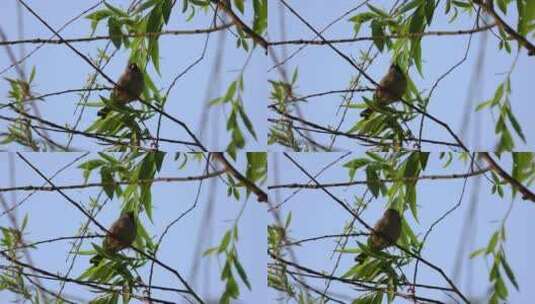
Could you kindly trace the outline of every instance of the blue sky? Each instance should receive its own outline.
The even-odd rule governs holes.
[[[192,279],[192,266],[194,258],[210,247],[217,246],[226,230],[230,229],[241,211],[238,223],[239,231],[238,254],[253,287],[251,292],[240,282],[241,302],[251,304],[258,295],[267,294],[267,284],[265,275],[266,255],[266,219],[265,207],[256,202],[254,197],[244,200],[244,194],[239,202],[228,198],[226,194],[226,185],[216,177],[216,187],[212,188],[208,180],[204,181],[197,207],[174,226],[166,237],[158,255],[159,259],[179,272],[204,299],[218,299],[224,287],[219,278],[224,259],[218,259],[214,257],[200,257],[196,281]],[[20,221],[27,214],[29,218],[27,232],[24,236],[27,242],[37,241],[66,236],[75,236],[82,223],[86,222],[85,216],[70,204],[56,192],[40,192],[32,195],[15,211]],[[176,218],[193,204],[199,182],[155,183],[152,189],[155,222],[151,223],[145,214],[140,219],[151,236],[159,237],[166,225]],[[67,241],[46,244],[30,251],[36,266],[52,272],[65,272],[70,264],[67,260],[71,246]],[[80,153],[33,154],[24,155],[45,174],[49,177],[57,170],[82,154]],[[176,170],[181,161],[173,162],[173,154],[167,154],[160,177],[203,175],[204,164],[200,164],[191,158],[184,169]],[[15,175],[16,185],[42,185],[43,180],[15,155],[11,154],[15,161]],[[96,219],[107,228],[118,217],[120,201],[116,199],[108,202]],[[53,181],[58,185],[83,184],[82,172],[76,168],[79,162],[57,176]],[[85,188],[85,189],[66,191],[70,197],[85,206],[98,195],[98,188]],[[156,268],[154,284],[182,288],[175,277],[161,268]],[[86,299],[90,299],[95,296],[84,288],[70,283],[65,290],[69,294]],[[81,256],[76,259],[71,276],[76,277],[86,270],[89,264],[89,256]],[[10,206],[15,202],[21,202],[30,192],[2,193]],[[8,154],[4,153],[0,155],[0,172],[8,172]],[[180,302],[174,295],[155,292],[154,297]],[[212,204],[212,217],[207,217],[205,213],[209,205],[209,196],[212,192],[215,198]],[[0,186],[5,187],[10,185],[7,173],[0,176]],[[7,215],[2,215],[0,219],[0,226],[10,226]],[[144,280],[148,281],[148,265],[140,271]],[[44,285],[57,290],[58,283],[50,280]],[[240,169],[244,168],[244,155],[240,155],[238,165]],[[81,248],[87,250],[93,247],[88,239]],[[92,176],[88,182],[100,182],[100,177]],[[90,232],[99,233],[98,228],[91,224]],[[96,158],[96,154],[91,154],[80,161]],[[1,291],[0,298],[6,297],[11,292]],[[206,228],[207,233],[199,233],[202,227]],[[200,253],[194,249],[200,244]],[[125,254],[133,255],[131,249]]]
[[[491,185],[484,177],[481,181],[471,233],[461,230],[469,207],[475,180],[473,177],[468,182],[460,207],[434,228],[422,253],[424,257],[444,270],[451,277],[458,247],[461,239],[467,239],[466,244],[469,249],[463,258],[460,275],[455,281],[459,288],[466,294],[477,297],[483,296],[488,288],[488,269],[493,264],[488,264],[482,259],[469,260],[467,255],[477,248],[486,246],[493,232],[497,229],[511,204],[512,208],[506,224],[507,238],[505,246],[506,254],[520,285],[519,293],[509,283],[510,303],[528,303],[535,295],[533,290],[529,286],[534,268],[530,260],[534,247],[530,233],[535,227],[532,220],[534,209],[533,203],[516,198],[512,203],[509,190],[503,199],[491,194]],[[289,199],[296,189],[271,190],[271,198],[278,203],[286,201],[279,209],[283,219],[292,212],[292,222],[289,232],[289,238],[296,240],[325,235],[342,233],[344,226],[352,217],[332,199],[319,189],[303,189]],[[419,223],[408,212],[404,216],[420,239],[432,223],[458,202],[461,195],[463,179],[453,180],[430,180],[420,181],[417,186],[417,202],[419,209]],[[334,238],[302,244],[294,247],[298,262],[302,265],[320,271],[330,272],[337,258],[331,258],[335,245]],[[270,184],[299,183],[307,183],[307,177],[286,158],[281,154],[271,154],[269,166]],[[292,153],[291,156],[311,174],[316,174],[330,163],[341,157],[345,153]],[[461,173],[467,172],[467,164],[455,158],[451,166],[443,169],[444,160],[438,160],[438,152],[430,156],[425,175]],[[357,152],[344,158],[328,169],[316,179],[321,183],[348,181],[348,173],[342,164],[354,158],[362,157],[362,152]],[[347,203],[353,203],[356,197],[362,197],[366,189],[365,184],[347,187],[329,188],[332,193]],[[387,202],[386,198],[380,197],[371,201],[370,207],[362,214],[362,218],[369,224],[373,225],[383,213]],[[446,282],[429,268],[420,267],[418,282],[446,286]],[[354,264],[354,255],[348,254],[342,257],[340,265],[336,274],[340,276]],[[331,291],[355,297],[359,294],[351,288],[334,284]],[[500,162],[506,170],[510,170],[511,159],[505,154]],[[348,241],[348,247],[357,248],[356,238]],[[316,287],[324,287],[323,283],[319,283],[309,279],[308,283]],[[444,295],[434,294],[435,299],[447,301]],[[422,296],[431,295],[424,290],[417,289],[418,294]],[[365,180],[364,174],[358,173],[354,180]],[[412,278],[412,265],[404,270]],[[407,303],[399,299],[394,303]],[[277,297],[276,293],[272,291],[272,298]],[[277,161],[278,173],[274,168]],[[392,249],[391,253],[400,253]],[[361,232],[364,227],[357,227]]]
[[[171,93],[165,111],[183,121],[199,136],[201,132],[201,124],[206,123],[204,135],[201,141],[211,150],[224,150],[230,138],[226,128],[226,119],[230,113],[230,108],[217,107],[212,109],[208,118],[202,118],[203,108],[206,101],[224,94],[230,83],[236,79],[247,61],[248,54],[242,49],[235,49],[236,42],[234,36],[228,32],[211,34],[205,59],[179,80]],[[36,67],[37,72],[32,90],[39,95],[69,89],[78,89],[83,87],[92,67],[64,45],[47,44],[25,62],[25,70],[28,75],[32,67]],[[160,55],[161,77],[150,64],[147,70],[157,87],[166,90],[176,76],[200,57],[206,34],[180,36],[164,36],[160,38]],[[265,122],[265,108],[260,106],[261,102],[267,98],[267,88],[265,84],[265,74],[266,56],[262,50],[255,49],[245,69],[243,101],[246,112],[254,123],[258,141],[254,140],[242,126],[247,142],[246,149],[250,151],[261,151],[265,141],[265,125],[257,122]],[[56,30],[71,19],[99,1],[67,1],[55,6],[42,1],[25,1],[30,6]],[[78,116],[74,111],[79,99],[76,94],[63,94],[39,103],[39,107],[44,117],[61,125],[67,124],[74,125]],[[166,28],[171,30],[204,29],[208,28],[212,19],[211,14],[198,11],[190,22],[186,22],[187,15],[181,14],[181,2],[174,11]],[[17,26],[16,1],[2,1],[2,29],[10,41],[17,39]],[[23,8],[24,38],[48,38],[53,34]],[[65,38],[88,37],[91,32],[90,21],[81,17],[60,33]],[[113,79],[117,79],[125,68],[129,53],[123,47],[103,71]],[[187,135],[179,126],[168,120],[163,119],[161,137],[191,141]],[[73,44],[79,51],[94,58],[98,53],[98,49],[105,46],[106,41]],[[72,142],[72,147],[84,150],[102,150],[103,146],[85,138],[80,138]],[[85,130],[96,118],[97,108],[86,108],[78,129]],[[0,71],[11,64],[4,46],[0,50]],[[223,55],[219,74],[212,76],[217,54],[221,50]],[[0,91],[5,103],[9,86],[7,81],[1,80]],[[126,9],[130,1],[107,1],[111,4]],[[96,35],[107,35],[107,27],[105,22],[98,27]],[[189,151],[185,146],[168,146],[163,145],[161,149]],[[152,135],[156,135],[156,118],[147,123]],[[17,78],[15,70],[11,69],[0,76]],[[24,46],[27,54],[38,45],[28,44]],[[61,142],[65,141],[65,134],[59,134],[53,137]],[[90,101],[98,101],[98,91],[90,97]],[[109,85],[100,76],[99,84]],[[6,122],[0,121],[0,128],[5,129]],[[14,46],[14,51],[18,56],[19,48]],[[0,114],[7,115],[7,110],[1,110]],[[219,35],[225,35],[222,41]]]

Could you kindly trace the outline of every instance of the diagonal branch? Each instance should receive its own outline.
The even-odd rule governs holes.
[[[232,10],[226,3],[230,3],[223,0],[210,0],[217,5],[219,9],[223,10],[229,17],[234,25],[249,36],[253,41],[265,49],[266,53],[267,53],[268,42],[261,36],[259,35],[241,20]]]
[[[488,152],[482,152],[480,155],[489,165],[492,169],[494,171],[500,176],[516,190],[520,192],[524,200],[529,200],[535,203],[535,194],[526,187],[524,185],[514,178],[498,165],[496,161],[492,158]]]
[[[254,193],[257,197],[258,202],[268,202],[268,197],[267,193],[262,190],[254,183],[248,179],[230,164],[231,163],[227,160],[222,152],[214,152],[213,154],[215,159],[216,159],[222,164],[226,171],[227,171],[246,187],[250,191]]]
[[[473,0],[475,1],[472,1],[480,6],[490,15],[496,20],[496,24],[504,31],[510,35],[513,39],[517,40],[520,45],[524,47],[528,50],[528,55],[535,56],[535,45],[530,42],[523,36],[516,31],[503,20],[497,13],[494,9],[492,1]]]

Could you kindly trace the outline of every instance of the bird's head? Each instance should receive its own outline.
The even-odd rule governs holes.
[[[390,67],[390,71],[400,74],[403,74],[403,70],[401,68],[398,64],[394,62],[395,63],[392,63]]]
[[[139,68],[136,63],[132,62],[130,62],[127,67],[127,69],[131,72],[139,73],[140,72]]]
[[[135,219],[135,215],[134,211],[129,211],[124,214],[125,215],[129,217],[129,218],[133,220]]]
[[[391,219],[400,220],[401,220],[401,217],[399,213],[396,209],[390,208],[385,211],[385,216]]]

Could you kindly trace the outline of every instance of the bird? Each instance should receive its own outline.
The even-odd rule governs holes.
[[[110,96],[111,102],[119,104],[124,105],[130,102],[138,99],[144,88],[144,80],[143,73],[136,64],[137,63],[130,62],[127,66],[125,70],[119,79]],[[106,106],[98,111],[97,115],[100,117],[105,118],[111,110],[110,106]]]
[[[129,211],[122,214],[112,225],[108,231],[102,245],[104,251],[108,254],[114,254],[132,245],[136,238],[136,228],[135,215],[133,211]],[[103,256],[98,254],[89,261],[93,264],[98,264],[103,258]]]
[[[368,248],[373,252],[380,251],[395,244],[400,236],[401,232],[401,217],[399,213],[396,209],[388,208],[384,213],[380,220],[374,225],[373,230],[368,238]],[[362,253],[356,257],[354,261],[363,262],[367,257],[367,253]]]
[[[407,87],[407,77],[403,71],[397,63],[392,63],[389,68],[387,74],[383,77],[379,83],[379,87],[375,91],[373,99],[376,104],[381,107],[392,103],[401,99]],[[360,113],[360,116],[366,119],[375,111],[369,107]]]

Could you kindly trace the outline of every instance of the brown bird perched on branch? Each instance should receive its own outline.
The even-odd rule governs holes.
[[[377,222],[373,228],[373,230],[368,239],[368,248],[372,251],[380,251],[395,244],[400,236],[401,232],[401,217],[398,211],[392,208],[388,208],[384,213],[381,219]],[[355,261],[362,262],[366,259],[367,255],[365,252],[355,258]]]
[[[392,103],[401,99],[407,87],[407,78],[405,74],[397,63],[392,63],[387,73],[381,80],[378,87],[375,92],[373,98],[378,107],[382,107]],[[372,114],[374,110],[370,108],[368,108],[363,111],[360,114],[361,117],[368,118]]]
[[[143,73],[135,63],[132,62],[128,64],[126,69],[121,76],[117,82],[117,84],[113,90],[110,98],[112,103],[116,103],[122,105],[124,105],[130,102],[138,99],[144,88],[144,80]],[[111,107],[106,106],[98,112],[98,116],[105,118],[107,114],[111,111]]]
[[[132,245],[132,244],[136,238],[136,229],[135,216],[134,212],[130,211],[125,213],[124,213],[113,223],[108,232],[103,242],[102,246],[104,251],[108,254],[114,254]],[[97,264],[104,258],[100,255],[96,255],[89,261],[93,264]]]

